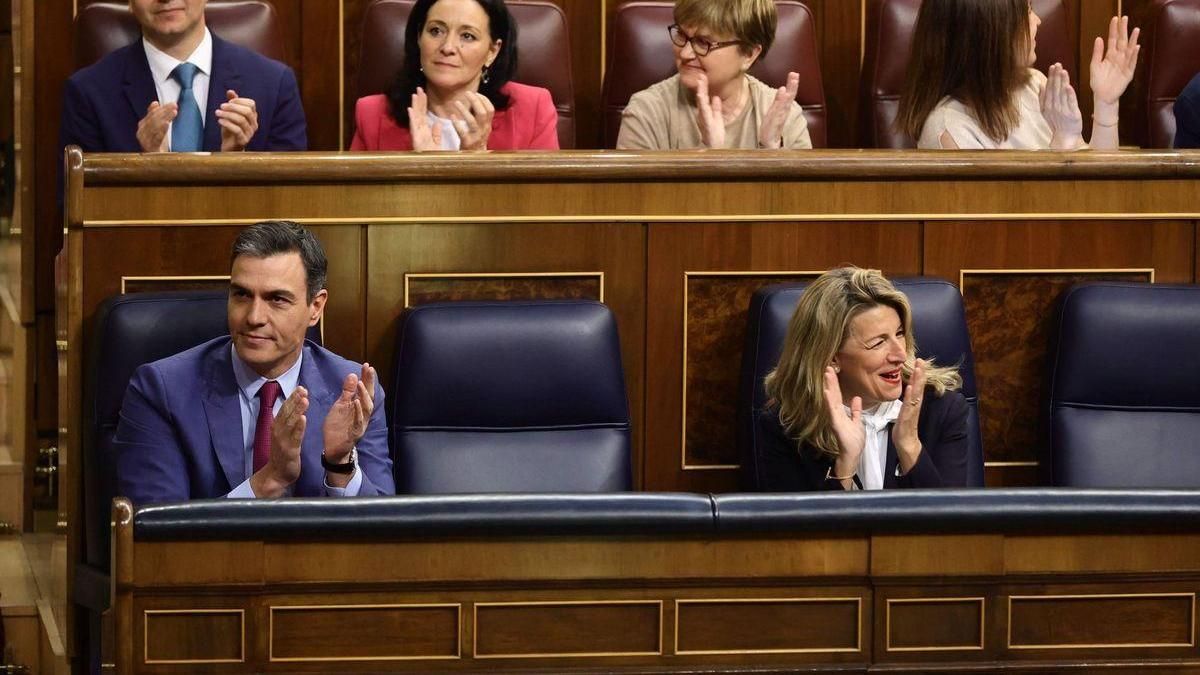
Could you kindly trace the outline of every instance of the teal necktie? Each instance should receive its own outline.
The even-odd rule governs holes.
[[[193,152],[200,151],[202,146],[203,126],[200,110],[193,91],[193,80],[199,69],[195,64],[185,62],[180,64],[172,71],[171,76],[179,82],[182,88],[178,100],[178,113],[172,124],[171,147],[172,152]]]

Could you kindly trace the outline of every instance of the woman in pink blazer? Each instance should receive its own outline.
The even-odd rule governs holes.
[[[388,93],[362,97],[356,103],[356,131],[350,150],[558,150],[557,113],[548,90],[510,81],[516,66],[516,25],[502,0],[418,0],[412,10],[406,27],[405,62]]]

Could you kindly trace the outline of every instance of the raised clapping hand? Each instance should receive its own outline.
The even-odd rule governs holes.
[[[778,149],[782,147],[782,134],[787,118],[797,94],[799,83],[799,74],[795,72],[789,72],[785,86],[778,88],[774,100],[764,115],[758,133],[758,144],[760,148],[769,149]]]
[[[214,113],[221,128],[221,151],[234,151],[243,150],[248,144],[258,129],[258,117],[255,100],[238,96],[235,90],[226,90],[227,101],[219,106]]]
[[[450,119],[459,136],[461,150],[480,151],[487,149],[487,142],[491,131],[495,110],[493,105],[487,97],[477,92],[466,92],[463,99],[452,101],[457,113],[452,113]]]
[[[1047,76],[1047,83],[1040,95],[1040,105],[1042,114],[1052,131],[1050,147],[1055,150],[1074,150],[1084,145],[1082,134],[1083,124],[1076,93],[1069,81],[1069,75],[1060,63],[1055,63],[1049,69]]]
[[[831,365],[825,368],[823,392],[830,412],[832,425],[841,450],[832,469],[832,475],[843,478],[843,487],[849,488],[852,484],[852,476],[857,472],[862,453],[865,447],[865,429],[862,418],[862,401],[860,397],[853,397],[850,404],[851,413],[847,415],[843,406],[843,401],[837,374]]]
[[[901,473],[906,474],[916,463],[923,448],[918,436],[918,424],[926,380],[926,361],[917,358],[908,384],[905,389],[900,412],[892,428],[892,441],[896,448]]]
[[[178,114],[178,103],[160,104],[157,100],[149,104],[146,114],[138,123],[136,131],[136,137],[143,152],[166,152],[168,148],[168,138],[167,134],[170,124]]]
[[[1093,53],[1090,65],[1091,87],[1097,104],[1107,104],[1115,106],[1133,78],[1140,48],[1138,41],[1140,29],[1134,28],[1131,35],[1128,30],[1128,16],[1120,17],[1114,16],[1110,21],[1107,48],[1104,40],[1100,36],[1095,39]]]
[[[418,87],[412,97],[411,105],[408,109],[409,127],[412,142],[413,150],[422,151],[439,150],[442,146],[441,127],[437,125],[430,125],[428,118],[428,98],[423,88]]]
[[[298,479],[301,471],[301,449],[306,428],[306,413],[309,406],[308,391],[303,387],[297,387],[282,405],[272,424],[270,456],[267,465],[251,476],[251,487],[255,495],[261,498],[278,497],[283,495],[285,490]]]
[[[323,423],[324,454],[329,461],[336,464],[345,463],[351,449],[364,434],[369,420],[374,410],[373,397],[376,380],[376,370],[365,362],[362,367],[361,376],[351,373],[344,379],[341,394],[332,406]]]
[[[696,93],[697,113],[697,120],[703,145],[709,149],[723,148],[725,144],[725,129],[722,108],[722,100],[717,96],[710,97],[708,87],[707,76],[703,73],[699,73]]]

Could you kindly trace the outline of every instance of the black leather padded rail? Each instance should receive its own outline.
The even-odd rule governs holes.
[[[148,506],[135,510],[134,539],[145,541],[228,539],[275,541],[349,539],[374,540],[466,536],[645,536],[757,534],[973,533],[1200,532],[1200,490],[1107,490],[1044,488],[980,490],[906,490],[846,493],[760,494],[705,495],[686,493],[538,494],[497,494],[414,496],[336,500],[208,500]]]
[[[148,506],[135,510],[134,537],[141,541],[227,539],[278,541],[342,538],[374,541],[420,537],[542,535],[546,536],[712,534],[714,526],[711,497],[703,494],[675,493],[554,494],[546,493],[415,496],[352,499],[208,500]]]
[[[952,532],[991,533],[1175,532],[1200,530],[1200,490],[1110,490],[1043,488],[1027,489],[892,490],[865,492],[786,494],[731,494],[714,496],[714,511],[719,533],[878,533],[934,534]]]

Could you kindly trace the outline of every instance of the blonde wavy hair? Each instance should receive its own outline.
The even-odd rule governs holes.
[[[916,358],[916,345],[912,329],[911,307],[905,294],[898,290],[877,270],[849,266],[833,269],[823,274],[806,288],[789,323],[779,364],[764,380],[769,403],[779,408],[779,419],[788,436],[798,441],[800,447],[811,446],[821,455],[836,458],[840,451],[823,392],[823,380],[825,369],[848,338],[851,321],[862,312],[878,306],[892,307],[899,315],[906,338],[906,361],[902,368],[902,379],[909,381]],[[930,360],[926,368],[926,382],[939,396],[963,385],[956,366],[936,367]]]
[[[744,55],[751,55],[755,46],[763,48],[758,57],[760,59],[768,52],[775,38],[778,19],[775,0],[677,0],[674,7],[674,20],[678,25],[710,30],[730,35],[743,43],[738,47]]]

